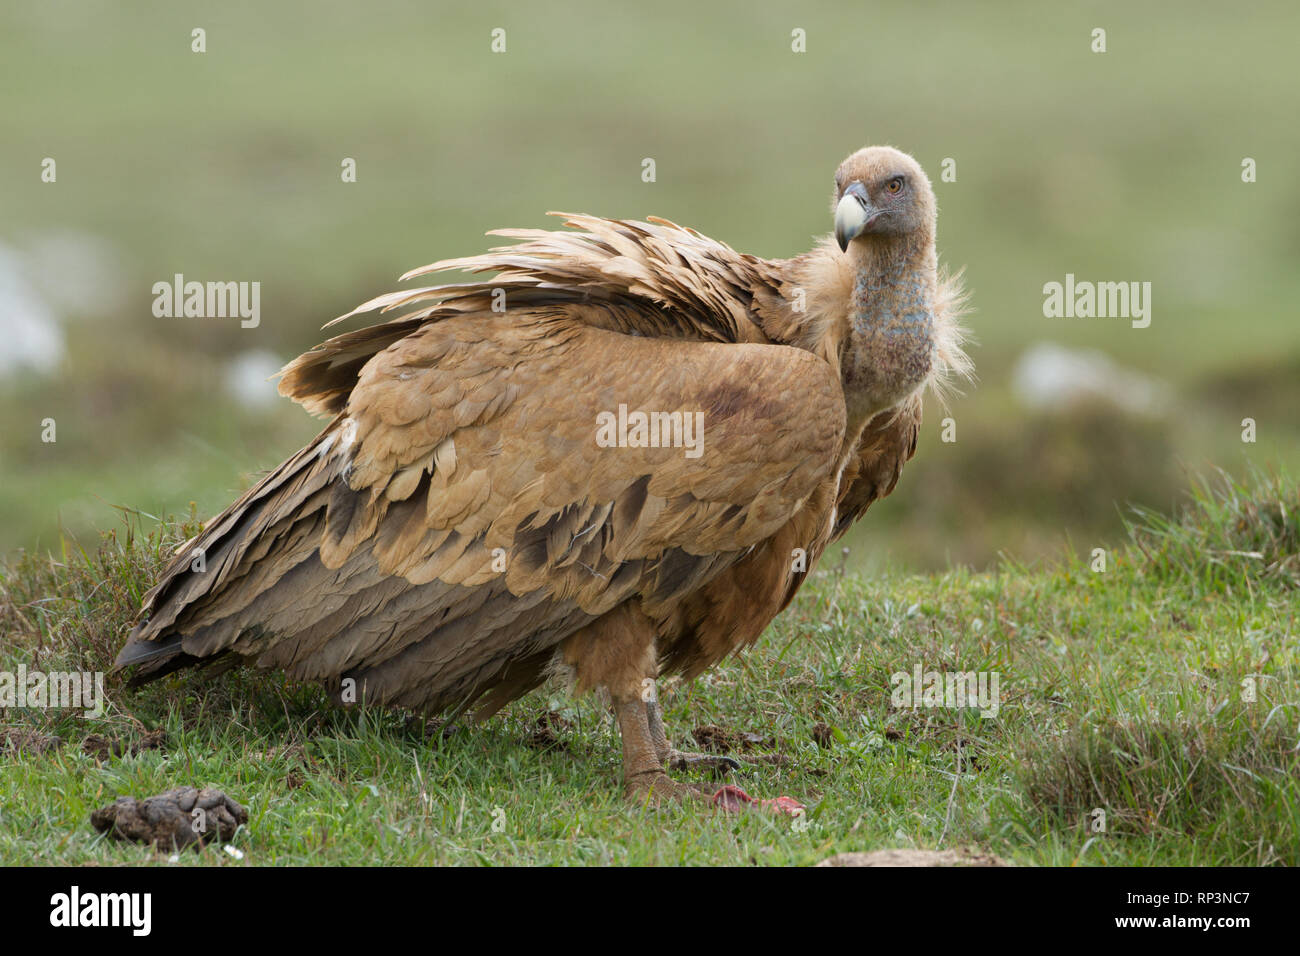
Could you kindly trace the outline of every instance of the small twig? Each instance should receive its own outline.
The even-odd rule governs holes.
[[[947,804],[944,826],[936,846],[942,847],[951,822],[958,783],[961,773],[961,744],[959,739],[955,752],[955,772],[953,776],[953,782]]]

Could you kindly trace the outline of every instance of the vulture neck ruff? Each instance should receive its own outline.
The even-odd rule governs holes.
[[[872,237],[854,242],[849,251],[854,261],[854,278],[848,306],[848,334],[842,368],[850,432],[874,415],[900,403],[925,384],[935,365],[936,330],[934,312],[937,277],[937,259],[931,230],[902,237]]]

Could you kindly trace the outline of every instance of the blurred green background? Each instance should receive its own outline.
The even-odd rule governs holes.
[[[981,566],[1003,552],[1025,558],[1116,540],[1127,502],[1169,508],[1194,469],[1300,465],[1300,142],[1294,45],[1300,14],[1297,4],[917,4],[591,3],[141,4],[8,2],[0,13],[0,356],[0,550],[55,547],[60,526],[83,538],[119,521],[112,506],[212,514],[316,431],[318,423],[259,383],[268,370],[322,340],[321,323],[388,289],[408,267],[485,249],[488,228],[555,225],[547,209],[676,220],[759,256],[793,256],[830,228],[828,200],[835,165],[858,146],[888,142],[916,155],[936,182],[942,259],[967,270],[979,381],[951,404],[958,441],[941,444],[933,403],[921,447],[896,492],[854,532],[852,563],[934,567],[954,560]],[[1045,319],[1042,286],[1069,273],[1086,280],[1152,282],[1152,326],[1133,330],[1124,319]],[[190,279],[260,281],[262,321],[154,318],[151,286],[180,272]],[[489,52],[492,28],[506,29],[507,52]],[[1240,441],[1244,417],[1258,421],[1258,443]],[[340,182],[343,158],[356,159],[358,182]],[[1258,182],[1242,183],[1242,158],[1257,160]],[[207,53],[190,52],[193,28],[206,29]],[[56,159],[57,183],[40,181],[43,158]],[[641,182],[642,158],[656,159],[657,182]],[[938,180],[943,158],[956,160],[956,182]],[[807,53],[791,52],[792,29],[806,30]],[[41,442],[43,419],[57,420],[57,442]],[[1090,51],[1095,27],[1107,30],[1105,54]]]

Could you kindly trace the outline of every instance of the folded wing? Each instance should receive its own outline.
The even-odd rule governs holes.
[[[152,615],[134,633],[118,664],[138,663],[145,678],[179,665],[229,654],[334,686],[351,676],[369,698],[434,711],[482,694],[520,661],[537,659],[575,629],[634,595],[653,609],[697,588],[788,521],[831,468],[843,436],[844,412],[838,379],[827,364],[807,352],[779,345],[706,343],[626,335],[585,324],[557,305],[515,312],[463,312],[422,323],[363,364],[341,413],[319,437],[211,523],[177,558],[145,603]],[[656,434],[614,433],[624,446],[599,443],[602,415],[617,419],[622,412],[661,416]]]

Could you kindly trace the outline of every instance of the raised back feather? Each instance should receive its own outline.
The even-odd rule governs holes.
[[[329,325],[368,311],[388,312],[414,305],[423,306],[389,322],[334,337],[285,366],[278,390],[318,415],[338,413],[366,360],[423,324],[470,312],[563,307],[565,316],[597,328],[642,336],[731,343],[786,341],[764,331],[755,300],[773,301],[780,296],[781,264],[740,253],[693,230],[652,216],[649,222],[607,219],[579,214],[550,213],[562,217],[573,232],[505,228],[488,234],[523,240],[480,255],[439,261],[406,273],[401,280],[443,271],[496,272],[491,279],[400,290],[371,299]]]

